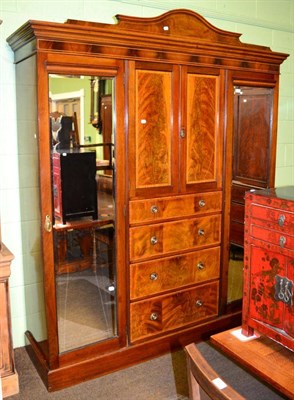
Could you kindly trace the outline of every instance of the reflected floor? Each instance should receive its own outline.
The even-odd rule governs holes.
[[[59,349],[61,353],[73,349],[81,347],[85,345],[110,338],[116,335],[115,326],[115,303],[114,298],[113,283],[104,271],[108,269],[98,268],[96,272],[90,269],[68,274],[63,274],[57,278],[58,327],[59,337]]]
[[[243,257],[243,248],[231,245],[231,256],[229,261],[228,278],[228,303],[238,300],[242,299],[243,293],[243,264],[244,266]]]

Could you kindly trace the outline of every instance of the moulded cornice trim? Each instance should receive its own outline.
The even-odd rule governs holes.
[[[258,18],[252,17],[248,17],[240,15],[234,15],[215,10],[212,10],[197,6],[198,7],[189,6],[189,9],[201,15],[206,18],[210,18],[228,21],[231,22],[254,26],[287,32],[294,33],[294,26],[286,26],[286,25],[273,22],[266,21]],[[182,3],[184,1],[174,0],[169,0],[168,2],[165,0],[149,0],[147,4],[147,2],[142,2],[141,4],[136,0],[120,0],[121,3],[125,3],[150,8],[155,8],[163,10],[170,10],[176,8],[182,8],[187,5]]]

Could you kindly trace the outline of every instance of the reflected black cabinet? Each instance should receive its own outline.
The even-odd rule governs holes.
[[[81,151],[64,151],[60,153],[56,151],[53,155],[53,185],[54,208],[55,218],[61,221],[63,224],[70,220],[91,216],[94,220],[98,218],[97,203],[96,174],[96,155],[95,151],[79,152]]]

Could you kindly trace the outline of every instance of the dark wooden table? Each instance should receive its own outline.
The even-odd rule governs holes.
[[[229,357],[243,366],[251,373],[254,374],[271,385],[280,392],[291,399],[294,399],[294,353],[285,347],[265,336],[247,338],[247,337],[241,334],[241,327],[239,327],[213,335],[210,339],[211,343]]]

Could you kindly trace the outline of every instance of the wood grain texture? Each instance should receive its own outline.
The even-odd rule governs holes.
[[[186,181],[188,184],[192,183],[212,181],[216,180],[216,145],[218,104],[218,78],[214,76],[207,76],[188,73],[187,84],[187,154]]]
[[[222,231],[221,265],[222,299],[222,316],[212,312],[208,319],[182,319],[183,327],[175,324],[166,325],[166,334],[151,335],[143,333],[135,344],[130,345],[129,309],[128,254],[128,230],[127,209],[129,199],[147,199],[222,189],[222,177],[230,176],[232,163],[233,87],[238,80],[256,86],[260,83],[274,88],[273,137],[271,148],[275,155],[275,136],[277,121],[278,92],[280,64],[287,58],[286,54],[274,52],[263,46],[244,44],[239,39],[239,34],[222,31],[212,26],[197,14],[187,10],[174,10],[159,17],[151,18],[118,17],[118,24],[108,24],[69,20],[65,23],[30,20],[7,39],[14,52],[17,71],[17,87],[22,88],[27,81],[33,82],[38,96],[30,104],[30,116],[36,123],[39,147],[41,222],[48,215],[53,216],[49,139],[48,74],[114,77],[115,138],[117,145],[115,151],[116,175],[116,256],[117,264],[118,334],[115,339],[77,349],[65,354],[59,354],[57,333],[55,279],[53,251],[53,235],[42,231],[42,242],[47,340],[41,344],[33,338],[33,334],[27,335],[34,355],[48,390],[56,390],[95,377],[160,354],[178,345],[199,339],[213,331],[222,330],[240,323],[240,313],[226,312],[226,296],[228,233],[228,207],[223,212],[222,221],[226,222],[220,229],[220,220],[203,219],[212,229],[211,237],[195,238],[194,215],[183,216],[183,225],[171,221],[173,212],[168,211],[153,221],[144,220],[145,226],[135,231],[131,239],[134,263],[155,261],[159,257],[185,256],[191,251],[219,246]],[[208,157],[202,166],[200,179],[210,179],[214,172],[208,161],[215,162],[217,181],[186,185],[186,139],[177,137],[182,126],[187,130],[187,73],[205,77],[199,99],[205,103],[198,108],[203,113],[198,124],[212,141],[216,138],[209,128],[214,126],[210,114],[213,109],[213,98],[204,91],[214,82],[217,88],[219,125],[216,161]],[[165,244],[163,250],[150,252],[148,240],[140,236],[140,231],[152,222],[149,229],[156,225],[162,233]],[[139,127],[141,144],[136,143],[138,117],[151,121],[155,128],[144,131],[146,123]],[[150,155],[143,151],[154,151],[155,169],[151,176],[143,174],[150,169]],[[230,183],[224,182],[226,190],[222,203],[225,208],[230,201]],[[195,105],[194,88],[190,87],[191,113]],[[136,156],[143,172],[136,177]],[[274,157],[269,172],[274,183]],[[136,113],[151,109],[149,117]],[[218,300],[216,295],[210,302],[215,308]],[[147,86],[155,76],[159,83]],[[136,190],[136,178],[144,188]],[[208,152],[213,148],[210,140],[206,145]],[[182,301],[182,307],[190,302],[188,298]],[[139,93],[138,76],[142,83]],[[176,305],[176,293],[171,304]],[[163,92],[158,96],[159,84]],[[224,127],[226,131],[225,143],[223,139]],[[149,146],[153,134],[155,142]],[[168,220],[164,228],[162,219]],[[157,118],[160,111],[164,117]],[[191,115],[190,125],[194,127]],[[135,225],[139,218],[137,213]]]
[[[235,337],[232,333],[240,328],[222,332],[215,335],[211,336],[211,342],[234,360],[235,360],[251,372],[267,382],[290,399],[294,399],[294,353],[272,340],[264,336],[248,341],[242,341]]]
[[[185,326],[197,321],[201,321],[218,314],[218,282],[214,282],[209,284],[203,285],[189,290],[183,291],[167,296],[156,297],[149,300],[141,301],[131,304],[131,340],[133,341],[154,335],[166,332],[172,329]],[[152,315],[157,317],[156,320],[152,320]],[[201,305],[197,305],[197,301],[203,302]]]
[[[166,255],[187,250],[192,250],[200,247],[216,245],[220,244],[221,223],[221,219],[220,215],[214,215],[200,218],[187,219],[179,221],[159,224],[154,224],[146,226],[130,228],[130,261],[137,261],[159,256]],[[157,241],[156,245],[151,243],[152,238],[156,238]],[[204,230],[204,235],[199,234],[199,230]]]
[[[0,375],[2,390],[0,393],[0,397],[7,397],[18,393],[19,391],[18,375],[15,369],[11,325],[10,297],[9,282],[11,271],[11,263],[14,257],[14,256],[3,243],[0,250]]]
[[[220,258],[220,247],[215,247],[208,249],[202,250],[184,255],[175,256],[152,261],[133,264],[130,267],[130,296],[131,300],[138,299],[150,295],[159,294],[167,290],[178,289],[183,287],[201,282],[219,278]]]
[[[152,186],[159,186],[170,185],[171,181],[171,72],[161,71],[152,71],[136,70],[136,91],[137,89],[136,98],[136,186],[139,188],[144,188]]]
[[[274,93],[272,88],[252,88],[242,88],[240,95],[235,94],[234,135],[234,152],[233,175],[233,180],[261,187],[267,187],[269,178],[270,147],[270,142],[272,138],[272,125],[273,99]],[[243,151],[246,147],[247,151]]]
[[[221,204],[222,196],[221,192],[214,192],[210,193],[202,193],[190,195],[156,198],[149,200],[130,201],[129,206],[130,224],[133,224],[147,222],[155,222],[160,220],[191,216],[195,216],[208,213],[221,211]],[[154,207],[156,207],[156,212],[154,212]]]

